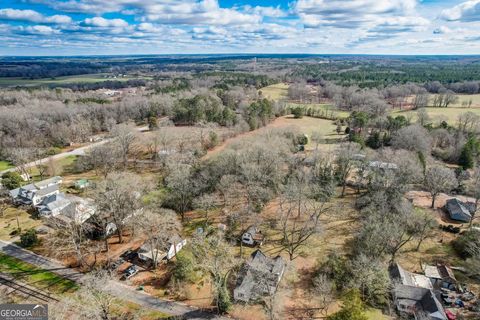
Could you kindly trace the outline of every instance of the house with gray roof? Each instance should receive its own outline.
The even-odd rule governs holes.
[[[475,213],[476,209],[475,203],[471,202],[464,202],[455,197],[451,199],[447,200],[445,207],[446,210],[452,220],[468,223],[472,218]]]
[[[424,275],[410,272],[404,269],[397,263],[390,265],[389,271],[390,276],[394,282],[409,286],[420,287],[428,289],[433,289],[432,283],[428,277]]]
[[[442,306],[432,290],[424,288],[411,286],[400,284],[395,284],[393,291],[393,298],[398,311],[402,315],[413,316],[415,319],[418,315],[425,314],[432,320],[446,320],[448,319]]]
[[[95,208],[91,200],[82,198],[76,196],[61,194],[47,197],[37,209],[40,216],[48,223],[52,224],[57,227],[63,225],[69,224],[71,223],[82,224],[92,216],[95,214]]]
[[[39,182],[35,182],[10,191],[10,195],[12,198],[14,203],[18,205],[27,205],[36,206],[46,197],[59,193],[59,188],[63,178],[56,176]]]
[[[400,315],[410,317],[416,318],[420,315],[426,314],[431,320],[447,320],[447,317],[441,303],[435,295],[431,281],[427,276],[413,273],[406,271],[397,263],[390,266],[389,271],[393,284],[392,296],[395,304]]]
[[[38,212],[40,217],[45,217],[56,216],[61,213],[63,209],[68,206],[71,202],[64,193],[57,193],[45,196],[37,207]]]
[[[273,295],[277,289],[279,283],[283,275],[285,268],[285,262],[283,258],[279,256],[272,258],[268,257],[259,250],[252,253],[250,258],[242,267],[239,273],[236,286],[234,290],[234,299],[238,301],[248,302],[257,300],[264,296]]]

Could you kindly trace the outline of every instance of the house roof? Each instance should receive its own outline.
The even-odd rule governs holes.
[[[475,205],[471,203],[465,202],[460,201],[458,198],[453,198],[448,200],[447,201],[445,207],[449,214],[452,219],[456,220],[465,221],[469,221],[472,217],[472,213],[476,212],[475,211]]]
[[[408,286],[410,285],[397,284],[394,288],[394,293],[396,300],[400,302],[411,306],[415,306],[417,310],[419,309],[424,311],[428,313],[432,319],[436,319],[447,320],[444,310],[441,304],[436,297],[432,290],[424,288],[418,287]]]
[[[262,271],[267,273],[278,274],[282,273],[285,265],[285,263],[282,257],[278,256],[272,259],[268,257],[259,250],[255,250],[251,256],[251,260],[247,263],[250,267],[255,269],[259,271]]]
[[[452,269],[449,267],[445,265],[440,265],[438,266],[437,267],[438,271],[442,279],[446,279],[448,278],[456,282],[456,279]]]
[[[283,273],[285,266],[284,260],[279,256],[272,258],[266,256],[259,250],[252,253],[250,260],[245,263],[241,269],[234,293],[240,300],[247,301],[253,298],[267,294],[271,294],[275,291]]]
[[[432,289],[432,285],[428,277],[424,275],[409,272],[405,270],[397,263],[390,267],[390,274],[392,278],[398,280],[401,284],[411,286],[424,288],[428,289]]]
[[[38,189],[42,189],[47,187],[51,185],[53,185],[61,183],[62,179],[60,176],[55,176],[38,182],[33,183],[34,186]]]
[[[36,190],[36,195],[41,196],[47,195],[51,193],[55,192],[59,190],[59,185],[57,184],[53,184],[38,190],[37,192]]]
[[[41,212],[51,212],[55,210],[60,210],[64,208],[70,204],[71,202],[66,196],[63,192],[58,194],[53,194],[48,196],[44,198],[38,206],[38,211]]]

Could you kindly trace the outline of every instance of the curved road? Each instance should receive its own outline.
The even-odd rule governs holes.
[[[108,286],[102,290],[121,299],[135,303],[150,309],[159,311],[167,315],[178,316],[184,319],[199,319],[231,320],[231,318],[220,316],[177,302],[168,300],[160,299],[143,292],[138,291],[127,285],[115,280],[110,280]],[[66,267],[55,260],[44,257],[22,248],[12,243],[0,240],[0,252],[59,275],[63,277],[74,281],[81,284],[86,275],[75,270],[75,269]]]

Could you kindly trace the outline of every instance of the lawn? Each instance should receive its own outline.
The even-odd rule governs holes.
[[[21,229],[24,230],[37,227],[42,224],[40,220],[36,220],[32,219],[30,215],[26,211],[16,208],[7,208],[2,217],[0,217],[0,240],[11,241],[15,236],[10,235],[13,231],[17,230],[17,215],[18,217],[18,223]]]
[[[70,155],[59,159],[53,160],[53,164],[54,172],[50,172],[54,175],[62,175],[70,172],[71,171],[71,167],[74,163],[76,161],[77,157],[76,155]],[[41,180],[39,174],[38,167],[34,166],[29,169],[30,174],[33,178],[35,180]],[[48,167],[52,165],[48,162],[46,163],[42,164]],[[46,171],[53,171],[50,169]],[[44,177],[44,179],[46,178],[48,177]]]
[[[0,160],[0,171],[6,170],[12,168],[13,166],[10,162],[2,160]]]
[[[450,105],[450,107],[458,107],[458,108],[462,107],[462,102],[468,103],[471,99],[472,103],[471,107],[480,107],[480,94],[466,95],[468,94],[456,94],[457,98],[458,96],[458,100],[457,102]],[[433,106],[433,101],[435,97],[435,95],[431,95],[429,100],[429,104]]]
[[[305,104],[293,103],[289,103],[289,106],[292,107],[300,106],[305,108],[306,109],[310,109],[308,108],[315,110],[315,113],[317,113],[319,117],[323,117],[331,119],[336,118],[347,118],[350,116],[350,112],[341,110],[335,109],[335,107],[330,104]]]
[[[455,125],[460,114],[468,112],[472,112],[480,116],[480,108],[472,108],[450,107],[445,108],[431,107],[427,107],[426,110],[428,114],[434,122],[438,122],[445,121],[451,125]],[[403,115],[408,118],[411,118],[412,121],[416,121],[417,115],[417,111],[413,110],[403,111],[395,110],[392,114],[399,115]]]
[[[260,89],[259,91],[261,91],[263,96],[264,96],[269,99],[274,100],[278,100],[287,99],[288,95],[288,89],[289,85],[284,83],[279,83],[277,84],[271,85]]]
[[[47,270],[41,269],[32,265],[10,256],[0,253],[0,272],[5,273],[25,283],[43,290],[57,294],[69,293],[78,289],[78,285],[73,281],[61,277]]]
[[[0,87],[27,86],[34,86],[62,84],[81,83],[95,83],[107,81],[126,81],[134,79],[147,79],[147,77],[138,77],[130,76],[113,78],[108,74],[101,73],[97,74],[91,74],[70,76],[66,76],[54,78],[30,79],[18,78],[14,78],[0,77]]]

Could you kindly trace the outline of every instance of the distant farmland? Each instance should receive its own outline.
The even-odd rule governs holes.
[[[128,76],[114,77],[110,74],[90,74],[84,75],[66,76],[54,78],[32,79],[20,78],[0,77],[0,87],[9,87],[24,86],[28,87],[35,86],[45,86],[56,85],[82,83],[99,83],[107,81],[125,81],[139,79],[149,79],[149,77],[142,77]]]

